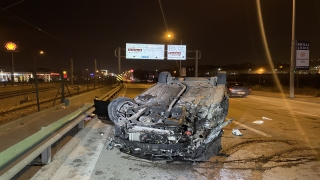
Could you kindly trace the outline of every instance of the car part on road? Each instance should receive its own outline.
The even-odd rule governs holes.
[[[209,160],[212,156],[219,154],[221,147],[221,137],[223,133],[222,128],[231,122],[232,120],[225,121],[228,111],[229,104],[228,100],[226,84],[226,72],[220,71],[217,77],[188,77],[180,78],[172,77],[169,72],[161,72],[159,75],[159,82],[133,99],[122,97],[117,98],[110,102],[108,109],[108,113],[109,117],[115,124],[114,136],[108,146],[109,150],[111,145],[117,147],[123,152],[135,156],[147,159],[156,160],[178,160],[205,161]]]
[[[243,136],[243,135],[239,129],[232,129],[232,134],[238,136]]]

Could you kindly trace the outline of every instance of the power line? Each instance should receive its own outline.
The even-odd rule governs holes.
[[[168,30],[168,29],[165,17],[162,7],[161,0],[159,0],[160,9],[162,13],[163,18],[165,25],[167,32]]]
[[[86,55],[89,55],[79,49],[71,45],[60,39],[49,33],[34,25],[19,17],[10,12],[4,9],[1,10],[3,10],[10,14],[21,21],[40,31],[45,34],[51,37],[64,44],[72,48],[73,49],[77,50],[77,51]],[[10,6],[9,7],[10,7],[14,6],[12,5]],[[21,0],[20,2],[22,2]],[[7,9],[8,7],[6,8]]]
[[[5,10],[18,4],[20,4],[20,3],[25,1],[26,0],[22,0],[20,1],[15,3],[11,5],[4,8],[1,8],[0,6],[1,10],[0,12]]]
[[[164,13],[161,2],[161,0],[159,0],[160,10],[161,10],[163,19],[165,24],[166,30],[168,33],[168,28]],[[178,62],[179,61],[175,61],[177,66],[178,67],[179,67]],[[170,38],[170,42],[172,45],[172,41]]]

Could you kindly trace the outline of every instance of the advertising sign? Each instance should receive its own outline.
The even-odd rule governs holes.
[[[160,60],[164,60],[164,56],[165,46],[162,44],[140,44],[126,43],[126,59],[141,59]]]
[[[18,52],[19,51],[19,47],[18,43],[14,42],[5,42],[5,51],[8,52]]]
[[[186,60],[186,45],[168,45],[167,54],[167,59],[170,60]]]
[[[299,39],[296,43],[296,70],[309,70],[309,56],[310,42],[306,41],[299,41]]]

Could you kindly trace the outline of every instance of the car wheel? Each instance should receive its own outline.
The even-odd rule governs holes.
[[[158,80],[159,83],[166,83],[167,81],[167,77],[171,77],[171,73],[167,71],[163,71],[165,72],[161,72],[159,75]]]
[[[108,113],[110,120],[114,122],[115,123],[117,123],[119,119],[119,117],[128,117],[133,115],[133,112],[129,111],[129,108],[134,106],[135,104],[134,100],[131,99],[126,97],[120,97],[111,101],[108,107]]]

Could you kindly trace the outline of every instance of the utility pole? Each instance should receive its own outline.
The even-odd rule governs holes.
[[[94,63],[94,90],[96,88],[97,84],[97,62],[95,58]]]
[[[182,70],[181,64],[181,60],[179,60],[180,62],[179,68],[179,72],[180,76],[178,77],[182,77],[181,68]],[[181,46],[182,44],[182,38],[181,40]]]
[[[39,91],[38,82],[37,71],[37,67],[36,58],[34,54],[34,62],[35,66],[34,75],[34,80],[36,91],[36,98],[37,106],[37,110],[40,111],[40,107],[39,96]]]
[[[121,74],[121,49],[122,48],[118,47],[118,74]]]
[[[195,64],[195,77],[198,77],[198,65],[199,53],[198,55],[199,51],[197,50],[196,49],[196,53]]]
[[[73,60],[71,57],[70,62],[70,67],[71,81],[71,86],[73,86],[73,82],[74,78],[73,73]]]
[[[295,0],[293,0],[292,17],[292,35],[291,48],[291,52],[290,69],[290,79],[289,96],[290,98],[294,98],[294,73],[295,65],[296,49],[295,32]]]
[[[11,75],[12,87],[14,83],[14,63],[13,52],[11,52],[11,67],[12,67],[11,71]]]

